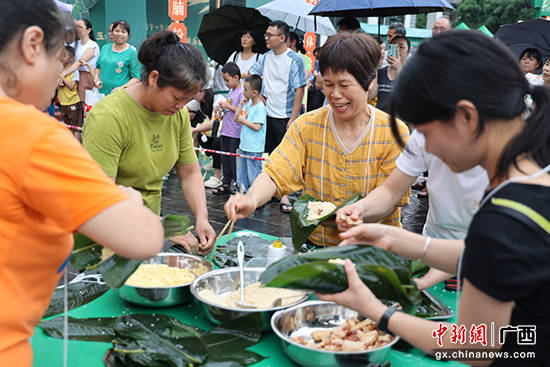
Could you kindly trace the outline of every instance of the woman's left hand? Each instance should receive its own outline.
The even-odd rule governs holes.
[[[209,223],[208,219],[202,219],[197,218],[195,226],[195,231],[199,239],[199,254],[207,254],[211,252],[214,246],[214,243],[216,238],[216,234],[213,228]]]
[[[386,307],[361,280],[357,272],[354,264],[347,258],[344,265],[348,281],[348,288],[343,292],[331,294],[324,294],[316,293],[317,297],[322,300],[335,302],[346,307],[353,309],[368,317],[374,321],[378,321],[378,319],[384,311],[383,311]]]

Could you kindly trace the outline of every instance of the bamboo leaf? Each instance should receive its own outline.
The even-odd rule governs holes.
[[[249,313],[249,314],[221,324],[211,330],[206,334],[202,336],[202,340],[206,344],[211,356],[225,354],[229,351],[233,352],[236,349],[243,349],[251,346],[255,344],[260,340],[263,324],[261,317],[258,313]]]
[[[409,261],[392,253],[373,246],[357,245],[345,246],[332,247],[286,257],[270,265],[263,273],[261,277],[262,282],[268,283],[279,274],[295,266],[313,261],[327,261],[331,259],[349,259],[356,264],[360,264],[381,265],[393,270],[395,272],[402,283],[410,283],[410,272]]]
[[[178,215],[168,214],[162,220],[163,225],[165,234],[165,238],[171,238],[171,237],[184,235],[188,232],[190,220],[189,221],[189,216],[182,216]]]
[[[107,292],[110,288],[105,284],[100,284],[93,282],[75,282],[67,285],[68,306],[68,310],[74,309],[90,302]],[[47,310],[43,317],[48,317],[63,312],[64,308],[64,288],[57,288],[53,295]]]
[[[312,201],[320,201],[309,194],[305,194],[295,201],[293,205],[293,209],[290,216],[291,224],[293,248],[298,252],[303,244],[319,224],[335,215],[338,209],[351,204],[361,199],[361,195],[357,194],[353,196],[346,202],[336,209],[323,217],[316,220],[308,220],[308,203]]]
[[[312,290],[323,293],[335,293],[343,291],[348,287],[347,278],[344,267],[339,264],[327,262],[331,259],[349,259],[356,264],[357,271],[361,279],[373,292],[379,298],[386,301],[399,302],[406,312],[414,313],[415,305],[421,304],[421,296],[411,276],[409,261],[376,247],[355,245],[318,250],[308,253],[289,256],[270,265],[261,276],[261,282],[268,286]]]
[[[260,340],[263,326],[261,316],[257,313],[252,313],[221,324],[211,330],[201,338],[208,348],[209,357],[205,365],[209,367],[222,367],[245,366],[256,363],[266,358],[254,352],[244,349],[255,344]]]
[[[135,362],[150,366],[162,362],[179,367],[184,367],[190,364],[202,364],[209,355],[206,346],[194,331],[190,330],[187,326],[168,316],[162,317],[158,315],[128,315],[120,316],[115,324],[115,332],[117,343],[125,346],[124,351],[120,352],[115,348],[116,353],[122,353]],[[165,323],[167,319],[173,320],[168,325],[174,329],[170,337],[163,337],[156,332],[161,324],[164,331],[166,328]]]
[[[115,254],[111,257],[101,263],[98,269],[102,273],[104,281],[112,288],[118,288],[122,286],[126,281],[130,275],[134,273],[141,263],[141,261],[137,260],[128,259]]]
[[[210,367],[242,367],[254,364],[262,361],[265,357],[259,354],[252,351],[246,349],[240,350],[235,350],[227,349],[224,353],[218,354],[214,354],[210,353],[210,356],[206,362],[201,366]]]
[[[101,256],[102,246],[98,245],[92,240],[81,234],[77,233],[73,235],[74,241],[74,245],[70,261],[72,266],[77,269],[83,269],[89,266],[95,265],[101,261]]]
[[[74,340],[105,342],[110,342],[115,338],[114,327],[117,317],[93,318],[87,318],[81,319],[69,317],[68,330],[68,338]],[[64,318],[61,316],[49,320],[45,320],[40,323],[40,326],[46,334],[52,337],[63,339],[63,332]]]

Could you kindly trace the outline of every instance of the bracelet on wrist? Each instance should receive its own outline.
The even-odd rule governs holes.
[[[423,250],[420,256],[415,260],[421,262],[426,254],[430,245],[431,241],[431,237],[428,236],[425,242]]]

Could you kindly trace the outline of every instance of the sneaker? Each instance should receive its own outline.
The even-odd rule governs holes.
[[[220,187],[222,185],[222,181],[219,179],[213,176],[212,176],[204,183],[206,188],[212,188],[212,189]]]

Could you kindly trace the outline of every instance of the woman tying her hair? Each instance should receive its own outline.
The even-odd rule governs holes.
[[[387,329],[428,353],[436,353],[438,348],[480,349],[507,352],[510,358],[469,362],[473,365],[510,366],[548,366],[550,330],[550,174],[550,93],[545,87],[531,87],[508,49],[479,32],[467,31],[448,31],[422,43],[413,59],[404,67],[391,100],[392,127],[395,132],[395,116],[412,123],[425,138],[427,151],[437,156],[455,172],[463,172],[479,164],[488,172],[489,187],[471,223],[465,241],[431,239],[396,228],[377,224],[362,224],[341,234],[342,244],[367,243],[383,248],[410,259],[419,259],[428,265],[450,273],[457,273],[464,284],[460,300],[457,327],[465,326],[466,336],[484,325],[487,344],[482,345],[468,337],[464,344],[450,343],[451,324],[442,325],[449,330],[440,343],[431,334],[439,327],[438,323],[421,319],[399,312],[382,304],[360,280],[352,263],[345,262],[350,287],[340,294],[318,295],[321,299],[334,301],[355,309],[375,321],[382,330]],[[507,333],[505,340],[500,339],[499,330],[511,329],[530,325],[530,331]],[[534,100],[534,109],[528,117],[524,118],[526,94]],[[536,352],[536,357],[527,357],[516,352]]]
[[[175,167],[181,182],[182,192],[196,220],[195,226],[199,241],[190,232],[185,236],[173,237],[172,241],[182,245],[191,253],[209,253],[214,245],[215,233],[209,222],[202,176],[194,149],[189,116],[185,106],[208,81],[206,61],[199,50],[190,44],[181,43],[177,35],[170,31],[162,31],[148,38],[141,46],[138,57],[143,66],[141,82],[111,94],[99,101],[90,111],[83,133],[83,145],[108,175],[118,183],[133,187],[142,193],[145,205],[158,215],[161,211],[162,178]]]
[[[343,32],[329,38],[319,53],[319,64],[324,83],[324,92],[330,105],[303,115],[289,127],[281,143],[270,156],[267,165],[254,182],[245,196],[238,194],[231,197],[225,205],[225,210],[229,219],[236,220],[247,216],[270,199],[274,194],[283,195],[302,190],[322,201],[329,201],[338,206],[357,193],[365,196],[384,182],[395,167],[395,162],[402,149],[392,135],[387,115],[367,104],[367,92],[372,86],[380,56],[380,47],[372,37],[364,34]],[[336,246],[339,241],[337,229],[320,225],[309,237],[309,241],[318,246]],[[380,219],[384,223],[401,227],[399,207]],[[400,136],[405,140],[409,135],[407,127],[401,122],[397,122]],[[408,194],[399,201],[398,206],[408,204]]]
[[[41,112],[50,102],[56,88],[56,82],[63,68],[65,28],[71,26],[72,18],[66,23],[52,0],[8,0],[0,4],[0,137],[0,200],[2,207],[0,218],[0,298],[2,305],[0,316],[0,361],[2,366],[31,367],[33,356],[29,340],[45,311],[67,263],[73,247],[73,232],[79,232],[125,257],[139,259],[152,257],[162,249],[163,229],[157,216],[143,206],[140,193],[128,187],[117,187],[105,174],[67,129],[56,120]]]

